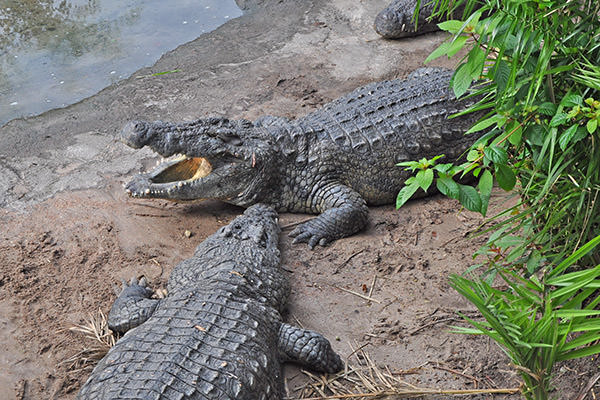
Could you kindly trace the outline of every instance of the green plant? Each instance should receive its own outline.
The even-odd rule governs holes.
[[[600,302],[600,265],[579,271],[564,272],[600,243],[599,235],[555,267],[547,264],[535,275],[524,277],[518,269],[500,269],[498,276],[510,288],[506,291],[495,288],[490,280],[454,275],[449,278],[451,286],[478,308],[486,321],[479,322],[463,316],[474,328],[455,327],[456,332],[489,336],[499,343],[516,367],[525,384],[524,395],[527,399],[544,400],[548,398],[552,369],[556,361],[582,357],[600,352],[600,344],[596,343],[600,338],[600,310],[594,309]]]
[[[418,188],[426,190],[434,183],[440,192],[459,201],[466,208],[486,215],[494,179],[503,190],[516,190],[520,202],[488,220],[489,241],[477,254],[487,256],[486,262],[470,269],[470,277],[451,277],[452,285],[479,308],[485,318],[485,323],[471,322],[475,328],[464,332],[488,334],[502,346],[521,372],[526,388],[523,392],[527,398],[546,399],[553,365],[556,361],[600,352],[600,347],[593,345],[600,328],[596,310],[600,255],[591,249],[598,243],[600,175],[600,39],[600,2],[589,0],[434,0],[436,16],[447,15],[464,3],[464,19],[446,21],[438,25],[450,34],[447,40],[428,57],[428,61],[444,55],[450,57],[462,54],[450,84],[456,96],[478,96],[480,101],[464,113],[482,109],[488,113],[466,133],[484,133],[467,154],[462,165],[436,164],[438,158],[400,164],[418,173],[399,193],[397,205],[401,206]],[[471,185],[458,184],[454,179],[472,174],[475,183]],[[505,291],[492,287],[495,278],[507,283]],[[482,276],[472,276],[477,267],[487,268]]]
[[[449,39],[431,54],[427,61],[445,55],[452,57],[465,47],[471,48],[459,61],[451,83],[456,96],[472,95],[481,97],[481,101],[464,113],[484,109],[490,112],[466,133],[487,131],[466,156],[466,162],[443,172],[436,169],[436,186],[442,193],[459,200],[466,208],[486,214],[490,195],[490,175],[505,190],[518,189],[522,202],[510,211],[516,214],[503,224],[512,224],[512,234],[521,235],[521,244],[513,247],[512,258],[528,257],[534,248],[557,257],[569,254],[594,236],[594,227],[600,226],[600,210],[596,200],[600,189],[600,151],[598,147],[600,114],[600,68],[596,64],[600,59],[600,2],[584,0],[434,0],[439,14],[448,12],[466,2],[465,19],[442,22],[439,27],[450,33]],[[475,192],[450,183],[448,178],[470,174],[476,178]],[[600,256],[589,254],[589,265],[600,263]],[[398,205],[403,204],[406,192],[399,192]],[[527,236],[523,236],[523,226],[535,226],[534,230],[526,230]]]

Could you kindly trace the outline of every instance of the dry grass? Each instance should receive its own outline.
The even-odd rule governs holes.
[[[99,360],[103,358],[111,347],[115,345],[117,338],[113,332],[109,329],[106,315],[99,309],[96,314],[90,314],[89,318],[84,324],[71,326],[68,330],[84,335],[92,344],[86,347],[61,363],[62,364],[67,364],[70,370],[90,369],[94,367]]]
[[[382,369],[377,366],[365,351],[358,349],[353,352],[347,361],[347,365],[345,370],[335,375],[323,376],[317,376],[305,370],[301,371],[308,376],[310,381],[296,390],[298,394],[292,395],[288,394],[287,399],[321,400],[332,399],[354,399],[358,400],[387,399],[397,399],[414,398],[429,395],[462,396],[486,394],[513,394],[519,392],[519,388],[495,389],[486,389],[450,390],[443,389],[421,388],[410,384],[393,375],[388,368]],[[352,356],[356,361],[351,360]]]
[[[346,367],[344,371],[334,375],[316,375],[304,370],[302,372],[309,378],[309,382],[295,390],[295,394],[288,393],[285,399],[319,400],[336,399],[368,400],[377,399],[399,399],[414,398],[429,395],[462,396],[486,394],[513,394],[519,392],[520,388],[492,389],[468,389],[464,390],[423,388],[412,385],[402,380],[391,372],[387,367],[383,369],[377,366],[367,353],[361,348],[356,348],[346,360]],[[118,339],[108,327],[106,315],[99,309],[96,314],[90,316],[86,323],[68,328],[72,331],[83,335],[93,344],[83,349],[60,364],[66,364],[70,370],[84,370],[93,368],[115,343]]]

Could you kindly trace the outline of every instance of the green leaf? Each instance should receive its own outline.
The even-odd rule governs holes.
[[[422,189],[426,192],[430,186],[433,181],[434,174],[432,169],[425,169],[427,170],[422,170],[417,173],[416,177],[416,181]]]
[[[579,309],[571,310],[560,309],[555,311],[557,317],[562,318],[568,318],[570,319],[584,316],[584,317],[600,315],[600,310],[583,310]],[[600,331],[600,320],[597,320],[598,328]]]
[[[466,157],[467,161],[472,162],[476,160],[479,156],[480,155],[479,151],[475,149],[470,149]]]
[[[497,146],[492,145],[484,148],[484,153],[485,157],[491,161],[496,164],[505,164],[508,160],[508,155],[505,149]]]
[[[600,235],[598,235],[581,247],[578,250],[563,261],[549,274],[549,277],[555,276],[560,274],[567,268],[572,265],[594,248],[600,243]]]
[[[438,26],[441,30],[449,32],[453,34],[455,34],[461,31],[463,24],[463,22],[458,20],[449,20],[438,24]]]
[[[580,125],[577,129],[577,131],[573,137],[571,141],[572,143],[576,143],[582,139],[588,137],[588,134],[587,129],[581,126]]]
[[[555,115],[554,116],[550,122],[550,126],[553,127],[555,127],[565,123],[569,117],[568,118],[568,114],[564,113],[559,113]]]
[[[468,210],[476,212],[480,212],[482,204],[481,199],[475,188],[471,187],[471,186],[459,184],[459,202]]]
[[[505,249],[510,247],[517,246],[523,243],[524,239],[518,236],[508,235],[502,237],[495,242],[495,245],[501,248]]]
[[[409,167],[405,169],[412,169],[413,171],[418,168],[419,164],[419,162],[417,161],[404,161],[406,162],[401,162],[396,164],[396,166],[400,166]]]
[[[451,177],[447,176],[441,176],[436,181],[436,186],[439,191],[446,196],[455,199],[459,199],[459,186]]]
[[[456,37],[456,38],[451,44],[449,48],[447,53],[448,57],[452,57],[453,56],[461,50],[464,46],[467,40],[468,36],[463,35]],[[470,72],[470,67],[469,70]]]
[[[467,63],[470,73],[472,80],[478,80],[482,73],[485,62],[486,56],[486,52],[478,46],[474,46],[469,53]]]
[[[181,72],[181,70],[179,69],[174,69],[176,70],[172,70],[155,73],[151,74],[150,76],[154,77],[173,73]]]
[[[583,104],[583,100],[582,96],[575,94],[566,94],[568,95],[564,96],[560,103],[563,107],[573,107],[577,105],[581,105]]]
[[[558,355],[557,361],[560,361],[572,359],[585,357],[593,355],[600,353],[600,344],[584,347],[580,349],[564,353]]]
[[[466,63],[462,63],[458,68],[453,75],[451,84],[455,95],[458,98],[464,94],[468,89],[471,85],[472,81],[470,72],[469,67]]]
[[[529,256],[529,257],[526,264],[528,273],[532,274],[539,269],[540,265],[540,262],[542,258],[541,254],[538,249],[534,249]]]
[[[429,55],[426,59],[424,63],[426,64],[431,61],[443,55],[447,54],[448,51],[450,47],[450,42],[444,42]]]
[[[479,180],[478,188],[480,192],[481,202],[482,202],[481,209],[481,213],[484,217],[486,215],[489,202],[493,186],[493,177],[490,171],[486,169],[483,172]]]
[[[510,76],[511,72],[511,68],[506,62],[502,60],[498,60],[496,63],[496,68],[493,79],[497,86],[497,90],[498,94],[503,93],[508,83]]]
[[[533,124],[528,127],[525,131],[525,136],[528,142],[533,145],[538,146],[542,146],[544,143],[544,139],[546,131],[543,125]]]
[[[559,143],[560,149],[564,151],[577,131],[578,125],[576,124],[574,125],[573,125],[563,132],[559,139]]]
[[[521,143],[522,135],[522,128],[521,124],[517,121],[514,121],[508,125],[505,130],[508,133],[512,132],[508,138],[509,142],[514,145],[517,146]]]
[[[515,174],[511,168],[504,164],[495,164],[495,175],[497,180],[500,187],[506,191],[509,191],[513,189],[516,183],[516,178]]]
[[[598,125],[598,120],[596,119],[591,119],[587,122],[586,126],[587,130],[590,134],[593,134],[595,132]]]
[[[469,134],[475,132],[483,130],[489,127],[494,124],[500,125],[506,121],[506,117],[499,114],[495,114],[490,117],[479,122],[472,126],[465,134]]]
[[[555,104],[551,102],[545,102],[541,104],[540,104],[537,110],[540,114],[545,114],[543,115],[551,116],[555,115],[556,111],[557,108]]]
[[[450,174],[450,172],[454,166],[452,163],[443,163],[441,164],[436,164],[433,168],[437,171],[444,174]]]
[[[487,196],[491,195],[491,193],[493,186],[493,179],[492,175],[490,171],[486,169],[487,170],[484,170],[479,180],[478,187],[480,191],[481,194]]]
[[[414,181],[413,182],[413,183],[409,185],[402,188],[398,194],[396,201],[396,207],[397,209],[403,206],[414,194],[419,188],[420,187],[418,183]]]

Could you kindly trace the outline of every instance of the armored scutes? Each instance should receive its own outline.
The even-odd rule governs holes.
[[[318,371],[335,372],[343,367],[342,361],[332,350],[329,342],[319,334],[282,323],[280,315],[288,292],[287,281],[279,264],[277,215],[271,207],[255,205],[198,246],[193,257],[177,264],[168,281],[168,295],[163,299],[153,299],[144,279],[126,285],[109,313],[109,325],[114,331],[127,332],[98,364],[78,395],[78,399],[166,399],[245,399],[250,400],[267,399],[278,400],[283,399],[281,369],[281,361],[296,361]]]
[[[374,27],[377,33],[383,37],[389,39],[397,39],[414,36],[430,32],[439,30],[438,24],[442,20],[430,18],[434,10],[434,1],[428,0],[422,0],[416,28],[414,23],[413,18],[417,2],[414,0],[394,0],[383,10],[375,17]],[[464,3],[452,12],[456,18],[462,18],[465,8]]]
[[[135,176],[125,187],[131,196],[187,200],[213,198],[246,207],[259,202],[271,205],[279,211],[321,214],[290,232],[296,242],[307,242],[311,248],[363,230],[367,222],[367,204],[376,205],[393,203],[400,189],[410,173],[397,166],[398,162],[445,154],[444,162],[455,161],[477,138],[463,134],[482,114],[473,112],[462,117],[447,119],[453,114],[464,110],[477,100],[470,98],[457,100],[448,85],[453,71],[437,68],[424,68],[416,71],[406,79],[373,83],[360,88],[299,119],[291,120],[275,117],[264,117],[254,122],[219,118],[207,118],[185,123],[131,122],[122,129],[121,139],[134,149],[147,146],[165,157],[180,153],[184,155],[166,162],[149,172]]]

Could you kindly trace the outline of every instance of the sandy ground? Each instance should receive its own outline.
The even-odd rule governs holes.
[[[81,103],[31,119],[14,121],[0,129],[0,261],[0,399],[73,399],[96,361],[73,357],[96,342],[68,329],[109,308],[115,297],[113,288],[124,278],[144,274],[155,289],[164,285],[174,264],[191,255],[197,244],[242,211],[238,208],[214,201],[193,204],[129,199],[121,187],[130,175],[154,163],[149,151],[134,152],[114,141],[114,134],[130,118],[185,120],[208,114],[252,118],[266,113],[294,117],[307,113],[322,104],[366,82],[402,76],[416,68],[443,37],[440,33],[407,41],[390,42],[378,39],[371,29],[371,20],[386,1],[264,1],[222,28],[166,55],[155,65]],[[472,262],[471,256],[484,239],[465,238],[482,222],[481,217],[465,211],[454,201],[436,196],[412,202],[397,212],[392,206],[372,208],[367,231],[311,252],[305,245],[293,245],[285,234],[281,241],[284,267],[293,287],[285,320],[323,333],[343,357],[360,346],[381,366],[417,386],[442,389],[497,388],[519,387],[519,380],[504,354],[487,338],[460,336],[449,332],[449,326],[461,323],[456,311],[473,315],[473,309],[448,286],[447,275],[464,271]],[[557,366],[555,398],[573,399],[597,369],[590,360]],[[297,367],[286,365],[285,374],[290,397],[295,398],[307,378]],[[307,215],[283,214],[280,220],[286,234]],[[146,75],[179,67],[184,72],[150,80]],[[496,191],[492,202],[497,209],[506,201],[507,195]],[[518,395],[473,396],[476,399],[518,399]],[[265,21],[271,29],[264,33]]]

